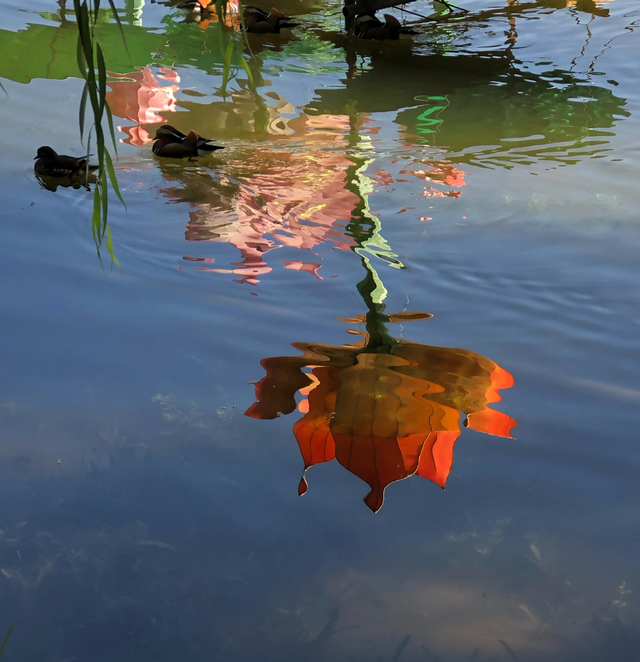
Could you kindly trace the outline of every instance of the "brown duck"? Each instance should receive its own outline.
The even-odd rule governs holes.
[[[169,125],[163,125],[157,129],[154,143],[152,149],[153,153],[158,156],[170,158],[194,158],[200,156],[205,156],[224,147],[216,145],[209,139],[203,137],[192,130],[186,135],[173,127]]]
[[[279,33],[282,28],[289,28],[297,26],[299,23],[286,16],[280,11],[274,8],[267,12],[255,6],[247,5],[244,10],[243,15],[245,30],[250,33],[273,34]]]
[[[384,22],[374,16],[368,14],[359,16],[355,19],[351,31],[357,37],[362,39],[379,40],[398,40],[401,34],[413,34],[413,31],[402,27],[398,19],[392,15],[388,14],[383,14]]]
[[[68,178],[84,178],[87,173],[91,173],[98,169],[97,165],[87,165],[87,157],[76,157],[58,154],[54,149],[49,146],[38,147],[37,154],[34,158],[34,170],[37,174],[45,177]]]

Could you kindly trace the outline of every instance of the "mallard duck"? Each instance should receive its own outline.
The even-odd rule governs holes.
[[[72,178],[84,178],[87,173],[87,157],[76,157],[65,155],[59,155],[54,149],[49,146],[42,146],[37,149],[37,154],[34,158],[34,170],[37,174],[45,177]],[[91,173],[98,169],[98,165],[88,165],[88,172]]]
[[[273,7],[269,13],[255,6],[249,5],[245,7],[243,14],[244,23],[246,31],[252,33],[279,33],[282,28],[289,28],[297,26],[299,23],[286,16],[278,10]]]
[[[157,129],[152,150],[157,156],[172,158],[193,158],[199,156],[204,156],[216,150],[223,149],[223,147],[218,145],[213,144],[211,140],[203,137],[193,131],[186,135],[173,127],[169,125],[163,125]]]
[[[398,40],[401,34],[413,34],[413,31],[402,27],[398,19],[392,15],[388,14],[383,15],[385,21],[383,22],[375,16],[367,14],[358,16],[355,18],[351,31],[357,37],[362,39],[381,40]]]

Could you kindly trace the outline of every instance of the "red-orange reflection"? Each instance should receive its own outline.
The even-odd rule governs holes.
[[[245,412],[249,417],[271,419],[296,410],[296,392],[304,396],[297,408],[304,415],[293,427],[304,461],[305,472],[313,465],[337,459],[340,464],[367,483],[371,489],[364,502],[375,512],[382,507],[386,487],[391,483],[416,474],[444,487],[452,466],[454,445],[460,433],[459,416],[464,412],[466,427],[489,434],[507,437],[517,422],[507,415],[488,406],[502,399],[497,391],[513,386],[512,375],[489,359],[467,350],[431,346],[400,340],[385,352],[367,350],[367,340],[355,344],[339,346],[302,343],[293,344],[304,356],[266,358],[261,362],[267,374],[256,384],[256,402]],[[304,494],[308,488],[304,474],[300,482],[299,493]]]
[[[126,74],[108,73],[113,80],[108,83],[109,87],[106,97],[113,115],[136,122],[135,126],[117,128],[129,136],[123,141],[139,147],[152,140],[144,125],[168,122],[160,113],[176,111],[176,102],[175,93],[180,89],[177,84],[169,85],[161,85],[150,68],[145,66],[139,70]],[[159,68],[159,77],[170,82],[177,83],[181,80],[176,72],[168,68]]]
[[[310,250],[319,244],[330,240],[339,249],[351,248],[352,243],[344,234],[344,224],[348,221],[356,199],[355,195],[344,188],[345,168],[344,157],[330,153],[314,154],[274,153],[271,157],[268,172],[257,174],[243,180],[232,202],[234,220],[221,227],[220,216],[204,209],[191,212],[185,235],[187,240],[201,240],[205,238],[231,243],[242,253],[243,262],[228,271],[242,276],[242,282],[258,283],[258,276],[272,271],[263,260],[263,254],[274,248],[286,246]],[[318,268],[316,263],[301,262],[303,267]]]
[[[461,190],[466,184],[464,171],[457,166],[461,164],[453,163],[444,158],[440,160],[424,159],[416,162],[411,166],[399,170],[400,177],[394,177],[385,171],[378,169],[372,173],[372,179],[379,188],[391,189],[395,183],[405,183],[409,181],[406,176],[412,177],[426,182],[422,195],[427,198],[444,198],[448,197],[457,198],[461,196]]]
[[[218,23],[220,19],[216,10],[215,2],[211,0],[197,0],[203,9],[202,13],[198,18],[199,28],[204,29],[208,28],[211,23]],[[236,1],[230,1],[226,3],[223,14],[223,22],[226,27],[238,30],[241,28],[241,20],[239,12],[239,3]]]

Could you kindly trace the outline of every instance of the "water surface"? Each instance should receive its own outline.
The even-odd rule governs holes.
[[[0,36],[3,204],[0,213],[3,306],[0,351],[0,573],[0,630],[16,620],[6,660],[77,661],[249,660],[632,661],[640,656],[638,435],[639,299],[637,24],[640,14],[633,0],[584,2],[469,0],[469,16],[422,27],[412,44],[358,45],[340,35],[340,6],[290,0],[280,7],[305,23],[287,37],[252,39],[249,60],[257,95],[241,69],[222,93],[223,49],[217,24],[189,21],[185,12],[156,4],[126,3],[121,12],[130,59],[107,12],[96,26],[109,70],[109,99],[119,130],[118,176],[128,208],[111,205],[110,222],[122,274],[99,266],[90,231],[91,195],[82,189],[45,190],[30,170],[37,146],[48,143],[63,153],[81,153],[76,114],[81,95],[73,12],[62,3],[5,1]],[[156,159],[149,140],[162,122],[217,138],[226,147],[213,158],[189,164]],[[418,1],[411,8],[430,15],[434,7]]]

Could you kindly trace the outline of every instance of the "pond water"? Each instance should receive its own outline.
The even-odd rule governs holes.
[[[47,0],[3,1],[0,34],[0,117],[2,121],[0,247],[2,290],[0,361],[0,632],[16,622],[4,656],[41,662],[306,660],[393,661],[634,661],[640,658],[640,447],[638,437],[640,345],[639,92],[637,66],[640,9],[634,0],[467,0],[465,17],[423,24],[412,40],[371,46],[342,37],[340,5],[288,0],[280,8],[304,23],[290,35],[251,38],[246,57],[257,91],[239,66],[223,91],[224,59],[220,26],[173,8],[137,0],[120,9],[129,55],[107,10],[96,27],[109,71],[108,96],[119,132],[117,175],[128,207],[111,202],[109,220],[121,272],[97,261],[90,225],[92,195],[81,188],[43,189],[31,171],[36,148],[49,144],[61,153],[82,154],[77,117],[82,87],[76,64],[76,30],[72,8]],[[151,153],[150,138],[162,122],[215,138],[226,149],[198,162],[161,161]],[[416,1],[408,9],[432,15],[434,6]]]

